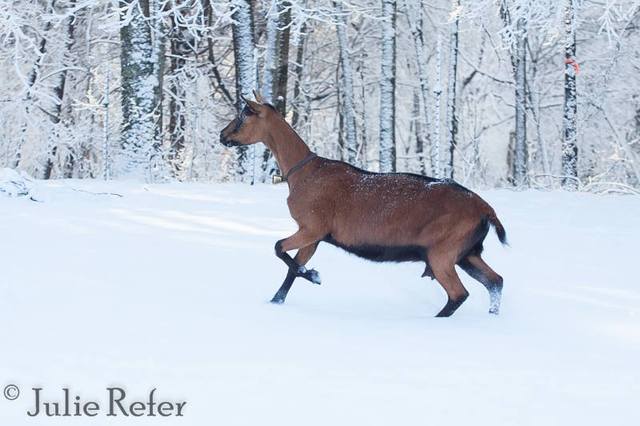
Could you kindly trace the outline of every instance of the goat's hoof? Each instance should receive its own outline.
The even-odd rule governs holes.
[[[315,284],[320,285],[321,283],[320,275],[319,275],[318,271],[317,271],[313,269],[308,269],[310,270],[305,270],[305,272],[301,274],[302,277]]]
[[[299,266],[297,272],[297,276],[305,279],[315,284],[320,285],[321,281],[319,273],[314,269],[307,269],[303,266]]]
[[[489,314],[495,315],[499,315],[499,308],[492,308],[494,307],[490,308],[488,312],[489,312]]]
[[[271,299],[270,303],[275,304],[283,304],[285,299],[281,297],[277,296],[275,296]]]

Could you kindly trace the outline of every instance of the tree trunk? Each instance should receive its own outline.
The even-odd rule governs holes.
[[[25,111],[26,115],[29,115],[31,108],[31,90],[37,80],[45,55],[47,52],[47,34],[52,26],[51,22],[47,21],[43,29],[38,49],[38,56],[28,75],[27,82],[27,92],[24,100],[25,102]],[[25,120],[21,128],[21,136],[15,153],[14,164],[14,169],[19,167],[22,157],[22,147],[25,142],[25,134],[29,123]],[[47,7],[47,13],[51,12],[50,8],[54,8],[55,0]]]
[[[266,41],[265,54],[261,94],[266,102],[273,104],[273,98],[274,76],[276,72],[277,64],[277,55],[276,55],[278,40],[278,23],[279,19],[278,8],[278,0],[271,0],[268,12],[266,18]]]
[[[185,146],[186,118],[185,101],[186,93],[184,87],[184,82],[181,75],[184,71],[187,56],[190,50],[185,37],[185,29],[178,23],[182,20],[174,13],[182,14],[186,12],[183,7],[177,10],[174,7],[171,19],[171,27],[170,47],[171,51],[170,68],[169,74],[171,75],[170,88],[171,95],[169,103],[169,137],[170,141],[169,156],[173,176],[179,179],[182,170],[183,154]]]
[[[252,91],[257,88],[254,34],[253,5],[252,0],[233,0],[234,11],[232,28],[235,65],[236,95],[236,108],[238,113],[244,108],[244,102],[240,96],[249,98],[253,96]],[[258,176],[258,161],[262,164],[264,149],[262,144],[253,144],[250,153],[246,146],[237,147],[239,167],[237,173],[242,179],[253,183],[257,180],[262,180],[262,176]]]
[[[455,15],[455,20],[451,23],[448,80],[447,107],[447,118],[448,142],[449,155],[447,167],[446,176],[452,179],[454,178],[454,156],[457,143],[457,138],[458,126],[456,113],[457,67],[458,56],[459,22],[459,16],[460,0],[453,0],[453,12]]]
[[[368,149],[369,145],[367,135],[367,129],[369,129],[367,109],[368,106],[367,101],[367,91],[365,73],[365,65],[367,62],[367,54],[366,49],[362,49],[361,52],[358,64],[358,70],[360,82],[361,92],[360,94],[362,103],[360,114],[362,127],[359,150],[360,159],[359,163],[363,168],[368,170],[369,159],[368,158]]]
[[[517,26],[515,60],[515,135],[514,158],[514,183],[516,187],[528,186],[527,143],[527,137],[526,110],[527,106],[526,93],[526,30],[527,22],[525,17],[519,17],[517,21]]]
[[[337,20],[336,26],[340,63],[341,76],[340,82],[342,98],[343,112],[342,120],[344,127],[344,141],[342,157],[351,164],[355,164],[357,155],[356,113],[354,105],[353,72],[349,51],[347,31],[348,20],[342,8],[342,4],[338,2],[334,2]]]
[[[426,48],[424,39],[423,24],[424,7],[423,0],[421,0],[414,6],[414,1],[407,1],[407,16],[414,43],[415,57],[416,67],[418,74],[420,89],[421,114],[424,121],[424,127],[420,125],[421,134],[420,139],[423,143],[421,147],[416,151],[422,164],[420,169],[424,175],[427,171],[427,161],[429,161],[429,166],[432,174],[436,174],[426,152],[426,145],[430,143],[432,132],[432,124],[431,111],[429,107],[429,84],[426,55],[425,54]],[[417,14],[417,20],[413,18]]]
[[[575,5],[574,0],[565,0],[565,74],[564,97],[564,137],[562,147],[562,170],[563,174],[562,183],[563,187],[570,190],[576,190],[578,187],[577,159],[578,161],[577,134],[577,104],[576,81],[576,73],[577,67],[575,58],[576,52],[575,11]]]
[[[211,76],[214,83],[213,86],[217,86],[225,100],[232,104],[234,103],[233,97],[232,97],[223,80],[217,65],[213,50],[214,42],[214,36],[208,32],[207,35],[207,54],[212,70]],[[204,23],[206,28],[208,28],[214,25],[213,18],[213,8],[211,4],[211,0],[201,0],[203,5],[203,9],[205,21]]]
[[[150,27],[147,21],[150,15],[150,9],[149,0],[120,0],[121,11],[121,20],[127,19],[126,8],[132,8],[129,22],[122,26],[120,33],[121,41],[121,93],[123,117],[121,142],[126,163],[123,168],[124,175],[149,179],[149,162],[156,136],[156,124],[154,114],[156,106],[155,95],[159,83],[153,67],[155,61]]]
[[[433,114],[433,133],[431,151],[431,163],[434,177],[439,178],[442,176],[442,170],[440,158],[440,132],[441,102],[442,86],[441,82],[442,68],[442,49],[440,36],[438,36],[436,48],[436,82],[433,89],[434,96],[433,109],[434,113]]]
[[[510,47],[510,58],[514,74],[515,86],[515,129],[511,159],[510,168],[512,172],[509,179],[516,187],[528,185],[528,163],[526,111],[527,107],[526,47],[527,43],[527,19],[524,15],[527,5],[521,3],[520,8],[515,10],[522,16],[517,17],[515,31],[513,31],[515,41]],[[511,14],[506,0],[500,0],[500,13],[505,29],[512,28],[513,24]]]
[[[276,50],[277,63],[276,72],[274,76],[274,85],[273,89],[274,105],[279,112],[286,117],[287,93],[288,73],[290,38],[291,16],[291,3],[287,0],[277,0],[278,10],[279,15]]]
[[[103,134],[102,158],[103,164],[103,179],[106,181],[111,179],[111,170],[110,135],[110,80],[111,76],[108,68],[105,80],[105,84],[103,105],[104,109]]]
[[[75,16],[68,16],[66,26],[66,35],[67,39],[65,45],[65,51],[63,55],[63,64],[64,70],[59,73],[57,82],[53,89],[53,95],[56,100],[53,111],[48,115],[54,125],[58,125],[61,121],[62,107],[64,99],[65,89],[67,78],[67,73],[66,66],[70,59],[70,51],[74,43],[75,20]],[[47,150],[48,154],[45,164],[43,176],[44,179],[49,179],[51,178],[58,149],[57,142],[51,134],[48,138]],[[72,9],[75,6],[76,0],[71,0],[69,5]],[[71,152],[69,161],[72,163],[75,161],[73,157],[75,153]]]
[[[420,96],[418,90],[414,90],[413,101],[413,119],[415,134],[416,144],[417,168],[412,164],[412,168],[416,169],[422,175],[426,175],[426,169],[423,156],[424,156],[424,144],[425,146],[424,137],[425,133],[423,130],[420,115],[421,117],[420,104]]]
[[[299,126],[301,105],[302,101],[300,97],[305,96],[302,92],[303,66],[305,50],[307,38],[307,26],[304,22],[300,30],[296,55],[295,74],[296,77],[293,90],[293,100],[292,127],[297,130]]]
[[[380,100],[380,126],[379,167],[381,172],[394,172],[396,168],[395,114],[395,81],[396,69],[395,65],[396,35],[396,0],[382,0],[382,34]]]
[[[154,97],[154,118],[155,126],[154,137],[150,159],[150,163],[152,170],[163,173],[165,166],[161,155],[164,132],[163,102],[164,94],[165,57],[166,43],[166,26],[163,17],[164,8],[167,8],[167,4],[162,0],[150,0],[150,14],[152,21],[151,25],[153,29],[151,34],[152,38],[152,45],[155,59],[154,64],[154,73],[157,83],[153,91]]]

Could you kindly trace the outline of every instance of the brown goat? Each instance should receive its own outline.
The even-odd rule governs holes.
[[[324,241],[364,258],[375,261],[423,261],[427,264],[423,276],[434,278],[441,284],[448,296],[447,303],[437,316],[450,316],[469,295],[454,269],[456,264],[486,287],[490,295],[490,313],[498,314],[503,282],[502,277],[492,270],[480,257],[489,225],[493,225],[501,242],[506,243],[505,231],[491,206],[474,193],[450,180],[440,180],[408,173],[374,173],[362,170],[343,162],[316,156],[276,110],[256,95],[258,103],[245,99],[246,105],[242,112],[221,131],[220,140],[226,146],[248,145],[262,142],[272,151],[289,186],[288,208],[299,229],[292,236],[278,241],[275,246],[276,255],[287,264],[288,272],[282,285],[273,298],[272,303],[283,303],[296,277],[301,277],[320,285],[319,275],[315,270],[304,268],[320,242]],[[298,249],[293,259],[287,252]]]

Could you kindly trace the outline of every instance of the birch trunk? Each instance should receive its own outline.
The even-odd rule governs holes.
[[[356,114],[354,105],[353,72],[349,50],[347,31],[348,20],[342,8],[342,4],[338,2],[334,2],[337,20],[336,25],[340,62],[341,77],[340,81],[343,109],[343,114],[342,119],[344,135],[344,140],[342,156],[348,163],[355,164],[357,156]]]
[[[528,167],[527,162],[527,137],[526,110],[527,106],[526,95],[526,30],[527,22],[525,17],[519,17],[517,21],[517,26],[515,58],[515,133],[514,156],[514,186],[519,187],[528,185],[527,172]]]
[[[562,147],[562,184],[565,189],[574,190],[578,189],[578,183],[577,162],[578,158],[577,137],[577,102],[576,79],[576,62],[575,58],[576,52],[575,11],[575,5],[574,0],[566,0],[565,11],[565,73],[564,96],[564,137]]]
[[[425,175],[426,171],[424,160],[424,138],[425,132],[424,132],[420,116],[421,115],[420,108],[420,97],[418,90],[414,90],[413,101],[413,119],[415,132],[416,144],[417,168],[420,174]],[[412,164],[412,168],[416,165]]]
[[[394,172],[396,168],[395,114],[395,77],[396,71],[395,62],[396,36],[395,32],[396,20],[396,0],[382,0],[382,37],[380,97],[380,125],[379,168],[381,172]]]
[[[420,92],[421,114],[424,121],[424,127],[419,125],[421,134],[420,139],[423,143],[417,151],[421,163],[420,170],[426,175],[427,168],[431,169],[431,173],[435,175],[435,170],[426,153],[426,145],[430,143],[432,138],[432,124],[431,111],[429,107],[430,93],[429,95],[430,86],[428,78],[427,62],[425,53],[426,49],[423,30],[424,12],[423,0],[419,0],[416,11],[413,0],[407,0],[407,16],[414,43],[415,57],[416,66],[420,87]],[[417,20],[414,18],[417,14]]]
[[[436,47],[436,82],[433,89],[434,96],[433,109],[434,113],[433,114],[434,119],[433,123],[433,133],[431,151],[431,164],[434,177],[439,178],[442,176],[442,170],[440,156],[440,132],[441,110],[441,102],[442,86],[441,82],[442,68],[442,57],[441,53],[442,49],[440,36],[438,36]]]
[[[459,31],[459,18],[460,0],[453,0],[453,14],[455,14],[455,19],[451,24],[448,75],[447,112],[447,141],[449,152],[449,156],[445,176],[454,179],[454,155],[456,150],[458,126],[456,112],[456,101],[458,57]]]
[[[254,34],[253,8],[251,0],[233,0],[234,11],[232,28],[235,63],[236,97],[236,108],[239,113],[245,105],[241,96],[252,97],[252,91],[257,87]],[[258,161],[263,158],[264,149],[261,144],[253,144],[249,150],[243,146],[237,148],[239,164],[237,173],[242,179],[253,183],[257,180],[262,180],[262,176],[258,176]]]
[[[293,102],[292,125],[294,129],[299,130],[299,125],[301,114],[301,109],[302,97],[304,96],[302,88],[303,73],[304,69],[303,66],[307,36],[307,26],[305,22],[302,26],[300,31],[301,33],[299,37],[296,55],[295,72],[296,77],[293,90]]]

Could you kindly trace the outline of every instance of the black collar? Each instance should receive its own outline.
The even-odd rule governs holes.
[[[312,160],[318,156],[314,152],[310,152],[306,157],[294,165],[286,174],[283,179],[284,181],[288,181],[291,175],[298,171],[302,168],[308,163]]]

